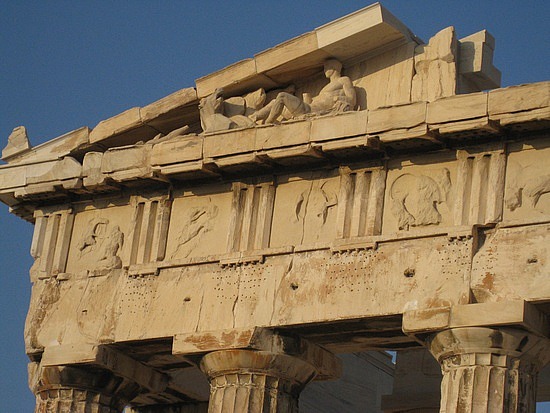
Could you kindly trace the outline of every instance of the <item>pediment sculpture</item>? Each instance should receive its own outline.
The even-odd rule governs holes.
[[[350,78],[341,74],[342,65],[337,59],[330,59],[324,62],[324,73],[329,82],[320,91],[318,95],[312,97],[310,93],[304,93],[302,99],[294,94],[295,89],[292,85],[283,90],[276,91],[275,97],[266,104],[267,96],[265,90],[261,88],[242,97],[232,97],[224,100],[223,89],[216,89],[214,93],[201,100],[199,107],[202,128],[205,133],[217,132],[231,129],[251,127],[261,124],[276,124],[283,120],[298,119],[303,117],[335,114],[355,110],[357,103],[356,90]]]

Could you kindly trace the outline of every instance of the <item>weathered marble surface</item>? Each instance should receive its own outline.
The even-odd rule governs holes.
[[[550,191],[548,158],[550,143],[550,82],[484,91],[499,84],[499,74],[491,62],[495,40],[485,31],[457,40],[453,27],[442,30],[424,45],[378,3],[201,79],[195,85],[141,108],[132,108],[91,128],[81,128],[32,149],[23,128],[16,128],[3,155],[8,164],[0,166],[0,200],[36,226],[30,252],[36,261],[31,269],[32,295],[25,331],[31,386],[38,396],[37,411],[119,411],[128,402],[139,412],[186,411],[211,411],[289,412],[298,410],[298,396],[307,383],[339,377],[337,353],[425,347],[431,351],[443,371],[442,411],[534,411],[536,373],[548,362]],[[405,411],[408,407],[387,401],[389,411]],[[410,408],[435,408],[418,404]]]

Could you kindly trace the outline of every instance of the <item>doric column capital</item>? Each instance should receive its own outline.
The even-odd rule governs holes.
[[[82,412],[113,413],[122,412],[127,403],[139,393],[140,387],[132,382],[113,375],[111,372],[102,369],[71,366],[41,366],[36,363],[32,363],[29,367],[29,373],[31,390],[35,393],[37,399],[35,413],[78,413]]]
[[[550,360],[550,341],[546,338],[529,332],[520,328],[498,327],[459,327],[442,330],[427,337],[426,342],[429,350],[440,363],[443,374],[441,389],[441,412],[473,412],[481,409],[488,412],[523,413],[534,413],[536,408],[536,388],[537,372]]]
[[[211,388],[209,407],[209,413],[298,413],[298,397],[305,385],[315,378],[318,373],[318,369],[310,359],[305,359],[298,356],[268,351],[245,349],[231,349],[212,352],[204,356],[201,362],[201,368],[209,377]]]
[[[429,349],[433,356],[441,363],[444,368],[446,364],[475,365],[490,365],[509,368],[517,368],[524,367],[537,371],[550,361],[550,342],[547,338],[541,337],[519,328],[496,327],[461,327],[443,330],[428,337],[426,341]]]
[[[194,355],[202,356],[219,351],[240,350],[254,350],[258,352],[265,352],[275,354],[292,356],[308,363],[315,367],[317,380],[323,380],[334,379],[340,377],[342,370],[341,360],[332,353],[322,347],[297,336],[282,335],[266,328],[257,327],[253,328],[234,329],[219,331],[192,333],[178,335],[174,338],[173,353],[187,356]]]
[[[316,376],[316,368],[311,364],[299,358],[284,354],[278,354],[265,351],[245,350],[228,350],[224,351],[218,351],[208,354],[202,359],[201,368],[207,376],[212,379],[224,375],[245,373],[257,373],[286,381],[293,386],[300,387],[306,384]]]
[[[547,315],[532,304],[521,300],[504,302],[467,304],[438,308],[414,310],[403,314],[403,331],[425,345],[441,365],[443,376],[441,387],[441,405],[440,409],[441,413],[485,411],[492,413],[534,413],[536,408],[536,384],[538,371],[550,361],[550,326]]]

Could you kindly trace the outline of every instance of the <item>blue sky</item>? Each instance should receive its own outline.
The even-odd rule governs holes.
[[[221,1],[206,0],[200,1],[41,1],[7,0],[2,2],[0,17],[0,147],[4,146],[12,129],[20,125],[26,125],[32,144],[36,145],[82,126],[94,127],[98,122],[135,106],[143,106],[182,88],[193,86],[195,79],[368,5],[370,1],[333,0]],[[454,25],[460,38],[486,28],[496,39],[495,64],[503,72],[503,86],[550,80],[550,2],[543,0],[532,1],[490,0],[473,1],[417,0],[388,0],[381,3],[425,41],[444,27]],[[32,262],[28,253],[32,232],[32,226],[9,214],[6,207],[0,205],[0,331],[3,347],[0,353],[0,410],[14,413],[31,412],[35,403],[26,383],[26,360],[23,343],[23,326],[30,293],[28,270]]]

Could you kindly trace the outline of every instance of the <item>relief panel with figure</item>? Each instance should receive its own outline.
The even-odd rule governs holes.
[[[72,234],[67,265],[67,273],[74,273],[87,272],[89,276],[104,275],[114,269],[119,269],[129,264],[129,250],[131,246],[127,237],[131,230],[132,208],[129,204],[125,206],[115,206],[100,208],[95,208],[91,206],[79,208],[74,221],[74,229]]]
[[[336,236],[336,229],[338,196],[340,180],[337,170],[325,172],[323,171],[306,174],[300,178],[296,177],[280,177],[275,202],[271,240],[271,246],[276,247],[292,245],[296,246],[324,242],[332,242]]]
[[[516,145],[512,146],[508,157],[506,169],[506,184],[504,202],[504,220],[537,220],[550,217],[550,167],[548,163],[550,156],[550,142],[533,142],[532,144]],[[520,152],[515,150],[524,149]]]
[[[229,226],[231,206],[231,193],[227,185],[217,191],[210,191],[199,194],[186,193],[182,194],[175,193],[173,202],[167,243],[166,260],[181,259],[196,257],[205,257],[226,252],[226,243]]]
[[[452,209],[454,196],[454,185],[456,164],[449,161],[433,165],[422,165],[419,161],[417,164],[414,160],[390,165],[388,173],[384,206],[383,225],[383,233],[390,233],[398,231],[408,231],[416,229],[437,226],[448,226],[453,225]]]

